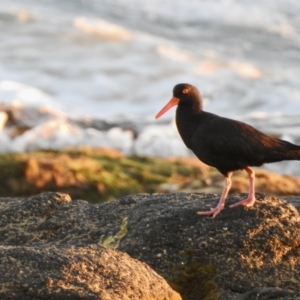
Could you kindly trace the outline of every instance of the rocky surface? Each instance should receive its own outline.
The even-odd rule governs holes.
[[[122,299],[146,299],[168,299],[177,300],[181,299],[179,295],[171,289],[164,279],[158,275],[147,265],[131,258],[127,254],[114,250],[104,248],[98,245],[62,247],[50,246],[37,247],[7,246],[0,247],[0,275],[1,279],[0,290],[0,299],[20,299],[24,300],[41,299],[53,300],[58,299],[70,300],[79,299],[99,299],[103,300]]]
[[[27,198],[0,198],[0,299],[180,299],[178,294],[173,291],[159,275],[165,278],[168,282],[185,300],[210,299],[230,300],[300,299],[300,216],[296,208],[300,209],[300,198],[291,196],[284,199],[258,194],[255,206],[251,208],[240,207],[229,209],[228,205],[240,200],[246,195],[234,194],[229,197],[225,209],[215,218],[197,216],[196,211],[208,209],[215,206],[219,200],[219,195],[182,193],[172,194],[142,194],[130,195],[111,202],[92,205],[82,200],[71,200],[67,194],[49,192]],[[128,253],[132,258],[125,254],[109,248],[114,248]],[[158,275],[143,263],[148,264]]]
[[[217,204],[218,196],[202,194],[197,195],[185,194],[177,194],[161,195],[157,194],[150,196],[139,201],[130,212],[128,217],[127,234],[121,241],[119,249],[138,259],[147,263],[160,274],[176,285],[185,284],[182,278],[177,278],[184,273],[188,282],[194,280],[194,285],[190,286],[184,291],[180,290],[184,299],[196,299],[195,295],[199,294],[199,288],[196,284],[208,287],[203,290],[202,300],[208,296],[212,288],[215,294],[219,293],[221,299],[231,299],[239,293],[244,293],[256,287],[276,287],[289,290],[295,295],[300,294],[300,217],[296,208],[284,200],[269,196],[259,195],[257,202],[253,208],[238,207],[231,209],[227,208],[214,219],[210,217],[200,217],[196,211],[209,209]],[[228,200],[228,205],[241,200],[241,195],[232,195]]]
[[[254,288],[251,290],[234,298],[233,300],[257,300],[278,299],[287,299],[285,300],[292,299],[300,299],[295,293],[291,292],[291,291],[274,288],[270,287],[272,288]]]
[[[36,246],[48,244],[59,246],[60,245],[81,245],[98,244],[101,238],[112,235],[113,237],[119,232],[122,222],[127,215],[132,206],[136,203],[137,199],[126,197],[118,201],[94,205],[82,200],[76,200],[72,201],[69,195],[61,193],[52,193],[50,192],[23,199],[21,198],[0,198],[0,245],[29,246]]]
[[[0,299],[29,299],[60,299],[69,300],[78,299],[121,300],[125,299],[166,300],[181,300],[180,296],[170,288],[166,281],[147,265],[130,257],[126,254],[112,249],[107,249],[98,244],[104,233],[118,235],[122,221],[122,216],[125,216],[134,201],[124,199],[119,203],[107,203],[110,205],[103,205],[93,206],[84,201],[72,201],[68,195],[57,193],[45,193],[25,199],[17,198],[0,198]],[[109,245],[117,244],[117,240],[111,239]]]

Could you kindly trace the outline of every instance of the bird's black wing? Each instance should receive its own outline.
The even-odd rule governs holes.
[[[283,160],[282,153],[286,152],[286,144],[294,145],[278,139],[270,137],[259,131],[247,124],[208,113],[206,113],[207,117],[202,118],[201,122],[194,134],[191,142],[193,151],[202,161],[219,169],[222,173],[244,168],[248,166],[259,166],[264,163]]]

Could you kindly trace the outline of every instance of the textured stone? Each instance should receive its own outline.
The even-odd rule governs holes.
[[[92,205],[82,200],[71,200],[67,194],[49,192],[27,198],[0,198],[0,292],[0,299],[128,299],[152,299],[180,299],[178,294],[171,290],[163,279],[145,265],[117,251],[103,247],[118,249],[147,264],[170,283],[173,288],[180,292],[184,300],[207,300],[218,299],[222,300],[283,299],[300,299],[300,218],[297,210],[300,206],[300,197],[291,196],[280,198],[257,194],[257,201],[252,208],[239,207],[231,209],[227,206],[242,199],[245,195],[236,194],[230,195],[225,208],[215,219],[197,215],[195,211],[206,210],[215,206],[219,199],[219,195],[182,193],[170,194],[142,194],[130,195],[111,202]],[[151,294],[151,289],[162,292]]]
[[[0,198],[0,299],[20,299],[24,300],[39,299],[67,299],[132,300],[181,300],[179,294],[173,291],[164,279],[144,263],[138,261],[119,251],[105,248],[98,244],[102,241],[107,245],[117,247],[120,239],[126,232],[126,217],[130,209],[136,202],[130,198],[124,198],[118,201],[105,204],[92,205],[82,200],[72,201],[67,194],[48,192],[24,199],[18,198]]]
[[[138,201],[131,198],[123,198],[118,201],[93,205],[83,200],[74,200],[73,202],[68,194],[47,192],[24,199],[20,198],[0,198],[0,245],[20,245],[24,246],[43,245],[49,243],[52,245],[81,245],[96,244],[103,238],[115,235],[120,229],[123,219],[127,216],[130,209]]]
[[[199,271],[201,266],[214,267],[216,271],[213,280],[220,293],[220,299],[230,299],[239,293],[244,293],[256,287],[275,287],[290,290],[300,295],[300,217],[296,208],[282,199],[269,196],[257,195],[257,201],[252,209],[241,206],[231,209],[227,206],[215,219],[197,215],[195,211],[206,210],[218,203],[218,196],[203,194],[156,194],[140,200],[129,213],[127,229],[128,233],[121,241],[119,249],[138,259],[147,263],[160,274],[172,281],[174,266],[187,265],[187,269],[182,268],[182,273],[186,273],[193,263],[199,264]],[[230,195],[226,205],[240,201],[243,195]],[[206,285],[205,281],[199,284]]]
[[[233,300],[256,300],[281,299],[290,300],[294,299],[294,300],[298,299],[299,300],[300,298],[294,293],[287,290],[277,289],[279,288],[255,288],[245,293],[240,295],[234,298]]]
[[[108,249],[95,245],[81,246],[62,247],[50,246],[38,247],[6,246],[0,247],[0,299],[20,299],[24,300],[41,299],[55,300],[60,299],[68,300],[81,299],[102,300],[123,299],[148,300],[152,299],[165,300],[181,300],[180,296],[170,288],[164,279],[143,263],[131,258],[126,254],[115,250]]]

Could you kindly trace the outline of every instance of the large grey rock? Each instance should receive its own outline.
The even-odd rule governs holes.
[[[170,288],[164,279],[143,263],[131,258],[126,254],[118,251],[104,248],[98,245],[80,246],[62,247],[50,246],[38,247],[6,246],[0,247],[0,299],[5,300],[30,300],[37,299],[58,300],[93,299],[106,300],[120,299],[128,300],[152,299],[181,300],[180,296]]]
[[[72,201],[68,195],[60,193],[44,193],[26,199],[16,198],[0,198],[0,299],[23,299],[58,299],[69,300],[78,299],[121,300],[125,299],[166,300],[181,300],[180,296],[170,288],[166,281],[145,264],[130,257],[126,254],[112,249],[107,249],[99,245],[100,241],[107,245],[116,247],[122,235],[126,233],[126,217],[130,209],[135,203],[134,199],[126,198],[106,204],[92,205],[80,200]]]
[[[269,196],[259,195],[255,206],[251,208],[239,207],[231,209],[226,207],[215,219],[197,215],[196,211],[209,209],[217,204],[219,198],[215,195],[197,194],[156,194],[140,200],[131,210],[128,217],[127,234],[121,241],[119,249],[140,260],[145,262],[170,281],[188,286],[184,281],[184,276],[188,281],[200,279],[199,285],[210,286],[215,294],[219,293],[221,299],[232,299],[235,295],[244,293],[256,287],[276,287],[288,290],[300,296],[300,217],[296,208],[284,200]],[[193,299],[195,293],[192,286],[181,295],[186,299]],[[242,195],[231,195],[227,202],[231,204],[240,200]],[[203,297],[211,291],[207,288]]]
[[[102,236],[116,235],[119,230],[122,223],[130,210],[135,204],[137,199],[126,197],[116,201],[94,205],[82,200],[72,200],[68,194],[47,192],[24,199],[20,198],[0,198],[0,245],[19,245],[36,246],[51,243],[51,245],[79,245],[98,244]]]
[[[15,298],[6,299],[32,299],[40,291],[43,296],[35,299],[104,299],[105,290],[113,300],[124,299],[113,294],[108,285],[104,286],[101,281],[104,277],[108,283],[114,280],[120,285],[111,288],[128,295],[127,287],[130,286],[140,298],[141,282],[165,293],[162,297],[158,294],[152,299],[177,299],[178,295],[166,287],[166,283],[146,266],[131,259],[126,255],[110,249],[105,249],[101,246],[118,249],[149,265],[169,282],[173,288],[179,291],[185,300],[235,299],[294,299],[300,295],[300,221],[298,212],[300,201],[299,197],[285,197],[292,205],[282,199],[258,194],[258,200],[253,208],[240,207],[229,209],[227,205],[240,200],[246,195],[231,195],[224,210],[214,219],[197,215],[196,211],[208,209],[215,206],[219,200],[219,195],[195,194],[144,194],[130,195],[112,202],[92,205],[82,200],[71,200],[68,195],[59,193],[44,193],[26,199],[16,198],[0,198],[0,292],[15,291]],[[102,286],[102,295],[90,288],[86,282],[92,280],[98,286]],[[112,269],[109,276],[99,267],[93,269],[93,265],[106,267],[112,261]],[[72,263],[76,262],[80,268],[71,268]],[[100,262],[104,256],[109,258],[104,262]],[[145,298],[136,299],[147,299],[146,287]],[[130,277],[133,281],[125,281]],[[120,269],[120,273],[114,273]]]

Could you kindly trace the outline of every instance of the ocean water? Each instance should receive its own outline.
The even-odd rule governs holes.
[[[188,82],[197,86],[202,94],[205,110],[228,117],[248,122],[266,133],[300,144],[300,2],[296,0],[209,0],[173,1],[103,0],[13,0],[0,0],[0,152],[18,152],[81,145],[114,147],[128,154],[171,156],[191,155],[180,140],[174,122],[174,109],[156,121],[153,117],[170,98],[173,86],[180,82]],[[271,170],[300,176],[300,164],[296,162],[285,162],[266,166]]]

